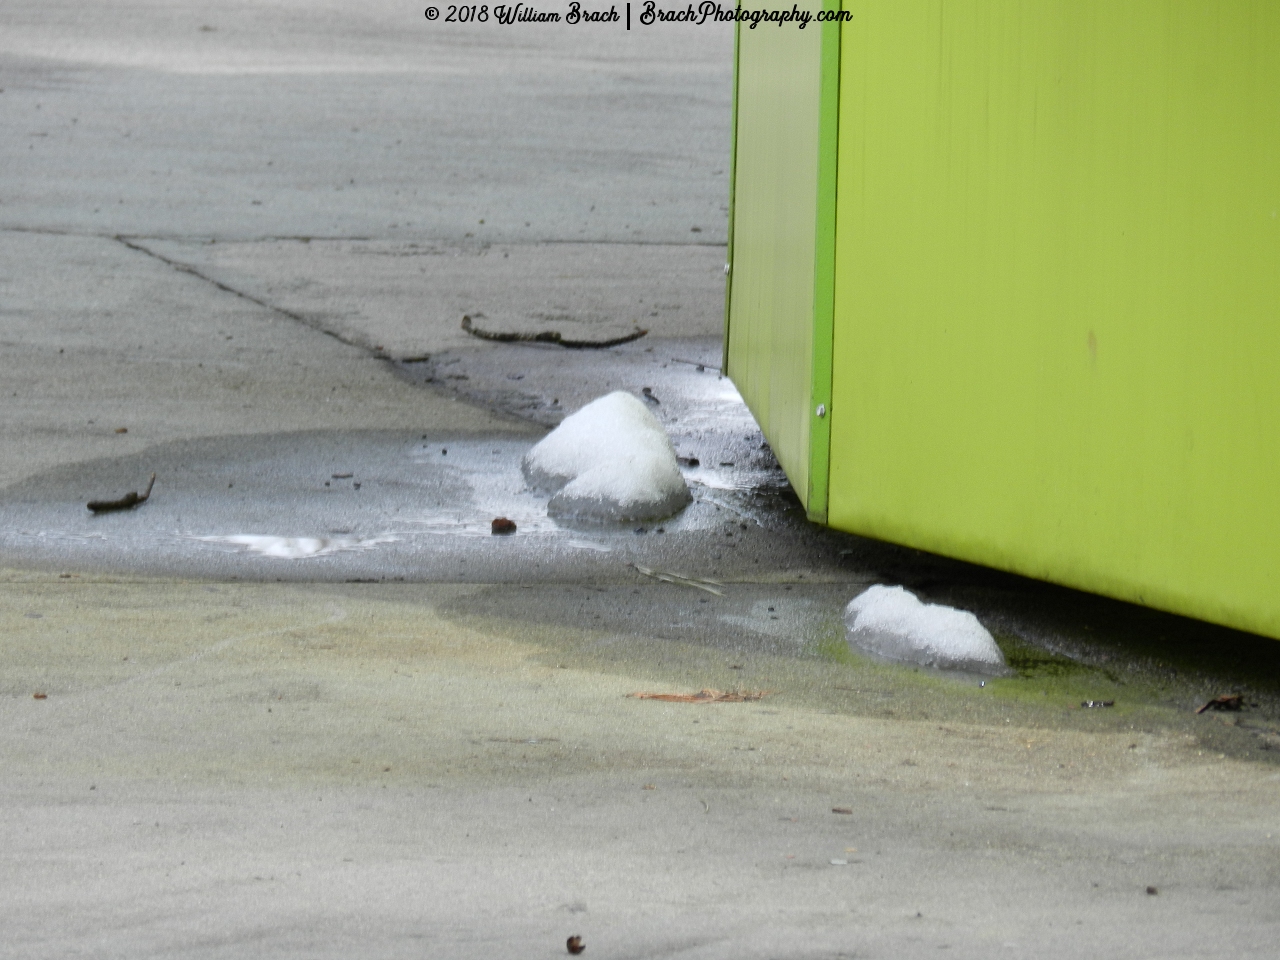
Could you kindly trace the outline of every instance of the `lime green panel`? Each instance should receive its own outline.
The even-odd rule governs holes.
[[[815,23],[802,30],[791,24],[753,29],[739,24],[738,43],[733,204],[728,317],[727,372],[743,396],[801,499],[807,501],[809,485],[809,421],[811,384],[815,225],[818,168],[821,31]]]
[[[1271,0],[1013,2],[1009,0],[909,0],[892,4],[858,1],[842,35],[830,523],[846,529],[1280,637],[1280,55],[1280,5]]]
[[[830,421],[824,414],[831,402],[832,358],[832,331],[834,315],[835,275],[835,236],[837,201],[840,40],[841,28],[837,21],[822,26],[820,107],[813,309],[812,378],[808,412],[810,428],[808,494],[805,503],[808,517],[815,522],[826,523],[828,519],[828,497]],[[839,0],[824,0],[828,11],[839,10]]]

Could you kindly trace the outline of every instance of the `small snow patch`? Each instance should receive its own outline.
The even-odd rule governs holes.
[[[235,535],[231,536],[210,536],[193,538],[203,542],[214,543],[223,543],[246,548],[251,552],[275,559],[304,559],[330,555],[338,552],[367,550],[379,544],[397,541],[397,537],[387,536],[367,538],[343,538],[288,537],[259,535]]]
[[[1005,661],[991,635],[972,613],[941,605],[925,604],[904,588],[875,585],[848,603],[844,618],[849,643],[879,656],[943,669],[995,674],[1004,673]]]
[[[560,425],[527,453],[522,462],[523,474],[532,487],[555,492],[548,505],[548,513],[555,517],[618,521],[651,520],[669,516],[687,505],[692,499],[678,466],[674,450],[661,424],[638,398],[620,390],[601,397],[564,419]]]

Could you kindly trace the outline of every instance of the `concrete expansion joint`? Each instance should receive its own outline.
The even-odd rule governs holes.
[[[657,240],[621,240],[605,238],[601,239],[569,238],[545,238],[540,240],[515,242],[489,241],[494,245],[516,246],[565,245],[629,246],[644,247],[648,246],[667,247],[727,248],[727,241],[679,241]]]
[[[118,240],[125,238],[132,240],[161,240],[185,242],[198,241],[209,243],[312,242],[376,242],[379,238],[369,235],[321,235],[299,234],[272,234],[241,236],[192,235],[184,233],[163,233],[133,234],[108,231],[80,230],[10,224],[0,224],[0,233],[20,233],[93,239]]]
[[[132,250],[162,262],[176,271],[189,274],[225,292],[247,301],[332,338],[348,346],[361,350],[378,359],[391,360],[388,356],[366,344],[349,338],[322,326],[303,315],[288,310],[245,292],[207,275],[193,266],[167,257],[148,248],[144,243],[147,238],[114,233],[108,237]]]
[[[0,232],[9,233],[32,234],[50,236],[93,238],[110,240],[115,239],[114,235],[108,232],[70,230],[48,227],[35,227],[9,224],[11,225],[0,225]]]

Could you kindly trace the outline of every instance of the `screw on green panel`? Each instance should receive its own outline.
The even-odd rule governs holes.
[[[841,23],[827,22],[822,25],[821,77],[819,125],[818,177],[814,281],[813,347],[811,408],[813,412],[809,435],[809,483],[807,511],[810,520],[825,524],[827,520],[831,425],[832,350],[835,279],[835,243]],[[840,10],[840,0],[825,0],[824,9],[831,11]]]

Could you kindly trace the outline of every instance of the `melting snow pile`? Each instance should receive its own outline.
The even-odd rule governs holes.
[[[850,643],[879,656],[945,669],[997,674],[1004,672],[1004,658],[991,635],[972,613],[945,606],[923,603],[905,588],[876,585],[865,591],[848,604],[844,618]]]
[[[526,480],[535,488],[555,492],[547,507],[550,516],[622,521],[658,519],[675,513],[692,500],[682,475],[671,443],[660,423],[639,399],[621,390],[597,399],[564,419],[558,427],[530,450],[521,463]]]

